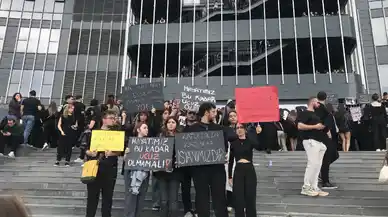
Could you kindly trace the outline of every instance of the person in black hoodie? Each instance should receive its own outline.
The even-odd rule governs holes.
[[[196,210],[198,214],[198,217],[210,217],[210,204],[209,195],[211,194],[214,212],[216,217],[228,217],[227,205],[225,192],[226,186],[226,173],[224,164],[214,164],[216,165],[196,166],[192,166],[191,171],[193,178],[196,195],[195,202],[196,200]],[[216,115],[216,105],[205,101],[199,108],[198,114],[200,118],[200,122],[194,124],[190,127],[186,129],[186,132],[218,131],[223,130],[222,126],[214,123]],[[225,153],[228,147],[227,135],[224,134]],[[208,192],[210,188],[211,192]]]
[[[178,193],[181,177],[180,169],[175,169],[175,151],[174,149],[173,160],[173,167],[172,171],[166,171],[168,172],[162,171],[154,172],[154,177],[158,179],[160,190],[161,199],[160,208],[161,208],[159,213],[161,217],[177,217],[179,213],[178,212]],[[168,117],[163,126],[161,136],[164,137],[174,137],[177,131],[179,123],[174,117]]]
[[[327,148],[327,150],[324,155],[323,161],[322,162],[321,171],[322,189],[337,189],[338,187],[333,184],[329,181],[329,169],[331,164],[339,158],[338,152],[336,147],[331,140],[332,136],[330,130],[332,128],[330,119],[331,117],[329,112],[326,107],[325,102],[328,94],[322,91],[317,94],[317,96],[319,107],[315,108],[315,113],[320,119],[320,121],[325,127],[324,131],[327,135],[323,138],[323,142]]]

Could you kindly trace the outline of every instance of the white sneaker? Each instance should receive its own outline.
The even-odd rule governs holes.
[[[81,167],[84,167],[84,164],[82,164]]]
[[[76,163],[83,163],[84,161],[82,159],[78,158],[77,159],[73,161]]]
[[[227,207],[228,212],[232,212],[233,210],[233,208],[231,207]]]
[[[14,158],[15,158],[15,155],[13,151],[11,151],[8,155],[9,157]]]
[[[184,216],[185,217],[194,217],[192,213],[191,212],[187,212]]]
[[[49,148],[49,145],[46,143],[45,143],[42,149],[42,151]]]
[[[0,157],[4,156],[4,154],[0,153]]]
[[[376,149],[376,152],[380,152],[381,150],[380,149]]]

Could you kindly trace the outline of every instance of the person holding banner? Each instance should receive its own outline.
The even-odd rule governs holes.
[[[259,144],[256,138],[248,138],[247,126],[239,123],[236,126],[236,132],[238,139],[230,143],[230,152],[228,172],[229,182],[233,187],[234,204],[235,212],[235,217],[256,217],[256,195],[257,179],[255,169],[252,162],[253,158],[253,149],[259,150]],[[236,162],[235,168],[233,173],[234,162]]]
[[[125,217],[138,217],[142,211],[144,202],[148,187],[149,183],[150,173],[149,171],[135,170],[127,170],[127,168],[124,172],[125,190],[124,216]],[[138,122],[135,126],[134,131],[137,137],[147,137],[149,132],[148,125],[143,122]],[[128,154],[131,150],[132,147],[127,147],[124,154]],[[126,158],[126,156],[123,157]]]
[[[211,195],[215,214],[216,217],[228,217],[227,205],[225,192],[226,186],[225,178],[226,176],[225,168],[224,164],[212,164],[214,165],[192,166],[190,167],[193,178],[196,195],[195,202],[196,200],[196,212],[198,213],[198,217],[210,217],[210,204],[209,195]],[[196,123],[189,127],[188,127],[186,132],[220,131],[223,131],[223,127],[213,122],[217,114],[216,111],[216,107],[213,103],[205,102],[199,106],[198,114],[200,118],[200,122]],[[227,136],[224,131],[224,141],[225,153],[228,147]]]
[[[88,160],[99,160],[97,176],[95,180],[87,185],[87,198],[86,217],[95,217],[100,195],[100,192],[102,192],[102,206],[101,211],[102,217],[112,217],[111,213],[114,189],[116,182],[118,167],[118,158],[122,153],[122,151],[114,151],[108,150],[104,151],[88,150],[87,149],[86,153]],[[103,117],[101,130],[111,130],[111,128],[115,123],[115,114],[111,112],[106,112]],[[93,149],[93,141],[90,148]]]
[[[162,171],[154,172],[154,177],[158,179],[159,184],[160,188],[161,202],[160,217],[178,217],[179,213],[178,206],[178,192],[181,178],[181,174],[179,170],[174,169],[175,167],[175,149],[173,153],[172,164],[172,171]],[[173,117],[168,117],[164,124],[161,135],[161,137],[174,137],[177,131],[179,124],[178,120]]]

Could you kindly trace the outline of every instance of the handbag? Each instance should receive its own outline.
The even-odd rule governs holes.
[[[381,170],[380,171],[380,172],[378,180],[380,183],[384,183],[388,182],[388,169],[387,160],[388,154],[386,154],[383,164],[383,166]]]
[[[95,181],[97,177],[99,162],[98,160],[90,160],[86,162],[85,161],[82,171],[81,182],[85,184],[89,184]]]

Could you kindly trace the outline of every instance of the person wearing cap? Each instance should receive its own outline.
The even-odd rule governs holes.
[[[23,130],[22,126],[18,124],[17,119],[16,117],[12,115],[8,115],[7,117],[7,121],[4,126],[0,126],[0,156],[4,156],[5,147],[6,145],[10,147],[11,151],[9,152],[8,156],[13,158],[15,157],[15,153],[19,145],[23,143]]]

